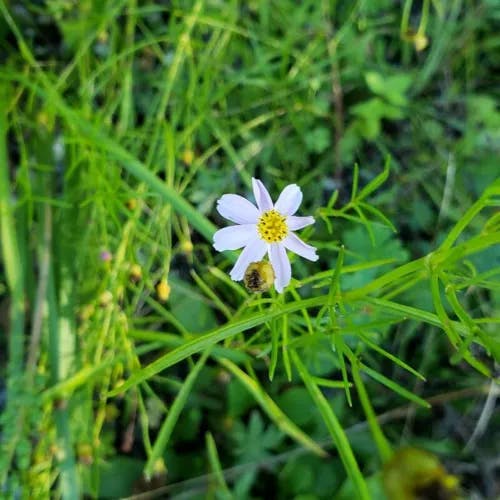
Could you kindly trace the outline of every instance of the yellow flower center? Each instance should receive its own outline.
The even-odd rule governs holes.
[[[259,219],[257,226],[258,233],[261,238],[268,243],[274,243],[282,241],[288,235],[288,228],[286,222],[286,217],[282,215],[276,210],[272,209],[263,213]]]

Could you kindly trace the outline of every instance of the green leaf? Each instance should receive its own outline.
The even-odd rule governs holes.
[[[310,402],[310,397],[307,390],[303,387],[292,387],[281,394],[275,399],[279,407],[288,415],[290,419],[298,425],[301,426],[307,425],[313,421],[315,417],[315,412],[311,411]]]
[[[317,127],[305,135],[305,140],[307,148],[310,151],[317,154],[320,154],[330,147],[332,134],[331,130],[324,127]]]
[[[216,480],[216,485],[218,496],[221,500],[228,500],[233,499],[225,480],[216,445],[213,435],[208,431],[205,435],[205,439],[209,463]]]
[[[123,456],[117,456],[117,457],[102,463],[99,468],[100,480],[99,498],[122,498],[131,495],[133,492],[134,483],[142,477],[143,462],[135,458],[131,458]]]
[[[373,98],[371,99],[356,105],[351,108],[351,112],[358,117],[356,124],[362,136],[369,140],[374,140],[379,136],[381,128],[381,120],[383,117],[386,104],[380,98]]]
[[[199,293],[199,290],[191,286],[186,283],[176,280],[171,282],[171,293],[169,299],[169,303],[171,311],[175,318],[181,323],[185,330],[194,333],[205,331],[216,326],[217,323],[214,311],[206,302],[205,298]]]
[[[232,418],[238,418],[247,413],[247,411],[255,405],[255,401],[251,394],[245,388],[238,378],[232,378],[227,387],[228,415]]]
[[[364,187],[355,198],[359,201],[364,199],[379,188],[381,185],[385,183],[389,176],[390,170],[390,156],[387,156],[383,171],[379,174]]]
[[[425,408],[430,408],[430,404],[410,391],[404,388],[395,382],[389,379],[380,373],[365,365],[360,362],[360,369],[372,378],[407,399]]]
[[[261,407],[281,431],[288,435],[293,439],[300,443],[308,449],[319,456],[327,456],[327,454],[318,444],[291,421],[257,382],[232,363],[226,360],[220,360],[220,363],[233,373],[239,379],[246,389],[250,392]]]
[[[365,75],[365,79],[368,86],[373,93],[382,97],[395,106],[405,106],[407,103],[407,98],[405,97],[405,93],[409,88],[412,82],[412,77],[405,73],[398,74],[390,76],[384,75],[374,72],[367,72]]]
[[[390,229],[384,226],[377,224],[371,224],[375,245],[373,245],[369,236],[362,227],[356,226],[348,230],[344,234],[343,243],[351,253],[346,253],[346,264],[350,265],[383,259],[389,256],[397,262],[405,262],[409,256],[408,252]],[[355,273],[343,275],[342,280],[344,287],[348,289],[356,288],[371,281],[382,273],[381,269],[375,268],[367,268]]]

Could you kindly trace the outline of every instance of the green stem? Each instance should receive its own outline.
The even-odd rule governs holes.
[[[387,462],[392,455],[392,450],[390,445],[384,435],[380,425],[379,424],[360,374],[358,366],[358,361],[351,352],[350,356],[352,377],[362,406],[367,418],[368,424],[379,453],[381,459],[383,463]]]
[[[7,117],[8,89],[0,83],[0,102],[4,103],[0,110],[0,242],[6,277],[11,299],[8,374],[9,379],[20,376],[23,372],[25,310],[24,275],[16,229],[16,225],[10,189],[8,156],[7,151],[7,136],[8,130]]]
[[[25,412],[22,403],[22,394],[25,387],[23,379],[25,304],[24,275],[13,207],[11,200],[7,146],[7,135],[8,131],[7,114],[9,98],[9,92],[7,87],[0,83],[0,100],[3,104],[0,108],[0,250],[3,261],[7,284],[10,293],[8,358],[7,371],[7,390],[8,394],[7,407],[3,418],[2,437],[4,443],[0,459],[0,488],[5,482],[10,468],[10,464],[22,432]]]

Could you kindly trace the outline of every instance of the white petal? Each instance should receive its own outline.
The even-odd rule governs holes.
[[[213,246],[217,251],[234,250],[244,247],[257,235],[256,224],[243,224],[241,225],[230,226],[219,230],[214,234],[213,241]]]
[[[314,223],[315,221],[314,217],[310,216],[304,216],[306,217],[298,216],[288,216],[286,220],[289,230],[293,231],[301,229]]]
[[[261,212],[267,211],[273,209],[273,204],[270,196],[267,190],[261,181],[252,177],[252,183],[254,195],[257,205]]]
[[[269,257],[275,273],[275,287],[278,293],[282,293],[284,288],[290,283],[291,277],[291,266],[285,248],[281,243],[269,245]]]
[[[305,243],[298,237],[293,233],[289,233],[287,237],[283,240],[283,244],[286,248],[295,253],[311,261],[317,261],[319,257],[316,254],[316,248]]]
[[[276,210],[285,215],[292,215],[296,212],[300,205],[302,201],[302,193],[300,188],[296,184],[292,184],[285,187],[281,193],[275,205]]]
[[[256,223],[259,216],[259,212],[255,206],[252,203],[241,196],[234,194],[225,194],[217,201],[217,209],[221,216],[233,222],[240,224],[247,224]]]
[[[243,279],[246,270],[250,263],[260,261],[266,252],[267,248],[267,244],[262,240],[257,237],[251,240],[243,250],[236,262],[230,273],[231,280],[238,281]]]

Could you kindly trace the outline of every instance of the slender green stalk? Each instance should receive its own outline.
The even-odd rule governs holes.
[[[275,320],[272,320],[270,329],[271,337],[271,354],[269,366],[269,380],[271,381],[273,380],[278,361],[279,349],[279,337],[280,337],[278,328]]]
[[[400,32],[400,36],[403,40],[406,37],[408,30],[410,15],[412,3],[413,3],[412,0],[405,0],[405,1],[401,18]]]
[[[341,246],[338,256],[335,269],[330,286],[328,296],[328,303],[330,323],[332,345],[338,358],[344,383],[344,387],[347,401],[350,407],[352,404],[352,400],[350,392],[350,384],[347,372],[344,356],[344,343],[341,330],[338,324],[337,314],[335,308],[337,301],[342,307],[342,301],[340,281],[344,257],[344,246]],[[355,194],[354,189],[352,194]]]
[[[13,206],[13,194],[10,190],[9,175],[9,166],[7,152],[7,135],[8,131],[7,116],[7,104],[9,100],[8,86],[0,82],[0,102],[4,103],[0,110],[0,214],[1,248],[5,271],[11,299],[10,317],[8,378],[13,380],[23,373],[24,343],[25,301],[23,265],[21,261],[21,256],[18,239],[15,228],[16,228],[15,216]]]
[[[68,411],[62,408],[55,410],[54,415],[56,425],[58,432],[58,437],[57,442],[60,447],[60,454],[61,458],[59,463],[60,477],[60,485],[61,497],[66,500],[72,500],[76,498],[81,498],[81,494],[80,483],[73,448],[73,435],[70,426]]]
[[[211,433],[207,431],[205,438],[209,463],[215,477],[216,483],[216,488],[217,496],[220,496],[222,500],[232,499],[233,497],[226,482],[220,461],[215,441]]]
[[[64,381],[74,370],[75,344],[73,318],[70,298],[75,285],[63,268],[60,278],[59,304],[56,303],[56,294],[53,288],[48,298],[50,351],[57,350],[57,355],[52,357],[53,364],[51,369],[53,376],[58,381]],[[76,438],[71,425],[71,416],[69,400],[65,404],[61,404],[54,410],[58,445],[61,451],[62,460],[60,464],[60,490],[63,499],[68,500],[81,497],[82,491],[75,455],[75,442]],[[50,281],[54,284],[54,276],[52,275]]]
[[[289,382],[291,382],[292,378],[292,372],[290,360],[289,355],[289,333],[288,316],[284,315],[281,319],[282,323],[282,357],[286,375]]]
[[[292,350],[291,355],[292,360],[298,371],[311,397],[321,413],[324,421],[333,440],[343,463],[346,471],[353,483],[357,492],[357,498],[364,499],[370,499],[367,485],[360,470],[346,435],[341,425],[327,400],[321,392],[296,352]]]
[[[49,275],[51,263],[52,241],[52,207],[48,204],[44,204],[42,208],[42,220],[41,229],[43,233],[41,240],[39,256],[39,267],[37,289],[34,310],[32,320],[32,324],[27,363],[27,371],[30,378],[29,383],[32,384],[38,357],[42,332],[43,319],[47,296]]]
[[[170,409],[167,416],[162,425],[144,468],[144,473],[147,478],[151,478],[155,469],[155,465],[157,461],[162,455],[166,447],[181,413],[186,404],[195,382],[208,357],[210,351],[208,348],[203,354],[190,372]]]
[[[394,392],[411,401],[427,409],[431,406],[424,400],[390,379],[373,369],[363,363],[359,363],[359,368],[368,375],[375,380],[384,385],[390,389]]]
[[[363,408],[373,437],[378,449],[381,460],[385,463],[389,460],[392,455],[391,446],[385,437],[379,424],[375,413],[372,406],[363,381],[360,375],[358,366],[358,362],[353,355],[351,358],[351,370],[355,386]]]
[[[7,370],[7,405],[3,419],[2,436],[2,453],[0,453],[0,488],[4,485],[10,469],[10,465],[23,429],[24,417],[23,399],[22,394],[26,388],[24,381],[24,357],[25,295],[23,266],[16,227],[15,215],[9,183],[9,168],[7,152],[7,136],[8,130],[7,111],[10,95],[8,87],[0,82],[0,102],[4,103],[0,110],[0,249],[3,261],[7,284],[10,293],[8,359]]]
[[[483,197],[479,198],[473,205],[469,207],[465,213],[460,218],[452,229],[448,233],[446,237],[440,246],[440,251],[451,249],[453,245],[465,229],[477,215],[479,213],[484,209],[485,205],[485,194]]]

